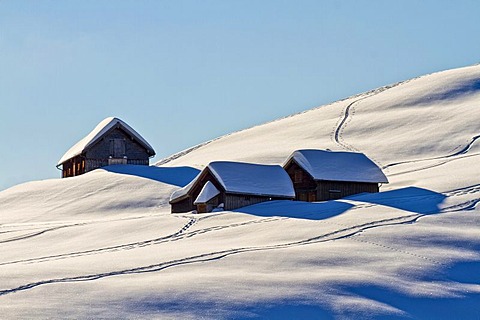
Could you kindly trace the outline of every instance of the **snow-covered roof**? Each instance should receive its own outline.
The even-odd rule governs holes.
[[[136,131],[123,121],[117,118],[113,117],[108,117],[102,121],[86,136],[69,149],[62,157],[59,161],[57,165],[60,165],[66,161],[72,158],[81,154],[84,150],[98,141],[104,134],[117,125],[119,125],[126,131],[130,134],[140,143],[154,156],[155,152],[151,145],[139,134]]]
[[[379,167],[365,155],[361,153],[338,151],[331,151],[310,149],[308,150],[298,150],[292,153],[285,163],[286,164],[293,160],[316,180],[339,181],[361,182],[372,183],[388,183],[388,179]]]
[[[256,195],[291,197],[295,197],[295,192],[290,178],[284,169],[278,165],[269,165],[223,161],[209,163],[208,167],[225,190],[226,192]]]
[[[185,197],[195,184],[198,179],[201,175],[201,173],[199,173],[190,183],[183,187],[173,192],[170,197],[170,201],[176,200],[181,198]]]
[[[211,181],[207,181],[200,192],[198,196],[194,202],[194,206],[195,205],[208,202],[210,200],[219,194],[220,192],[214,185]]]
[[[221,185],[226,192],[231,193],[264,196],[294,198],[295,193],[291,179],[283,168],[278,165],[268,165],[247,163],[224,161],[217,161],[210,163],[207,167]],[[176,191],[170,196],[170,201],[176,200],[186,196],[202,174],[201,172],[193,181],[183,188]]]

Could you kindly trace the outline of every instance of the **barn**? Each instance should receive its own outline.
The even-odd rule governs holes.
[[[379,184],[388,183],[388,180],[379,167],[365,155],[361,153],[323,150],[297,150],[292,153],[283,166],[292,180],[296,194],[296,200],[312,202],[317,201],[333,200],[352,195],[366,192],[373,193],[379,192]]]
[[[295,194],[292,182],[283,168],[278,165],[266,165],[247,163],[223,161],[212,162],[189,184],[173,193],[170,199],[171,209],[172,213],[187,212],[195,210],[199,213],[211,212],[214,208],[221,208],[225,210],[233,210],[242,207],[262,202],[273,200],[294,200]]]
[[[109,117],[100,122],[90,133],[78,142],[67,151],[58,162],[57,167],[62,170],[62,177],[70,177],[80,175],[87,172],[104,166],[118,164],[149,165],[149,159],[155,155],[155,151],[147,141],[131,127],[123,121],[114,117]]]

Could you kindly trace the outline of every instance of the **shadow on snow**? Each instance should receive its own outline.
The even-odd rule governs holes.
[[[272,216],[279,216],[293,218],[313,220],[320,220],[339,215],[355,206],[354,204],[340,200],[336,200],[321,202],[309,202],[281,200],[271,201],[240,208],[234,211],[254,215],[267,217]],[[445,195],[425,189],[414,187],[409,187],[401,189],[371,194],[366,193],[353,196],[343,199],[346,200],[351,200],[389,207],[420,214],[435,214],[441,212],[440,205],[446,197]]]
[[[391,207],[402,210],[422,214],[435,214],[441,212],[440,204],[445,200],[446,196],[440,193],[425,189],[416,187],[409,187],[400,189],[377,193],[372,193],[370,194],[366,193],[349,197],[347,199]]]
[[[164,183],[181,187],[183,187],[192,181],[198,174],[200,170],[190,167],[185,166],[183,167],[160,167],[152,166],[130,165],[112,165],[110,166],[102,167],[103,170],[110,172],[135,176],[145,178]]]
[[[329,218],[340,214],[352,208],[354,205],[346,202],[336,201],[317,202],[313,203],[309,202],[284,200],[278,200],[274,201],[270,201],[236,209],[235,212],[245,213],[263,217],[278,216],[293,218],[315,220],[320,220]]]

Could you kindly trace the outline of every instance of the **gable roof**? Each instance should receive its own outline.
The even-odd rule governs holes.
[[[284,169],[278,165],[269,165],[223,161],[209,163],[209,168],[227,193],[234,193],[269,196],[295,197],[295,192],[290,178]]]
[[[388,183],[388,179],[379,167],[365,155],[361,153],[338,151],[332,151],[308,149],[294,151],[285,163],[284,167],[293,160],[315,180],[340,181],[374,183]]]
[[[208,181],[207,181],[198,195],[193,204],[195,205],[203,203],[207,203],[208,201],[212,199],[220,193],[220,191],[216,188],[212,182]]]
[[[283,168],[278,165],[267,165],[225,161],[216,161],[210,163],[193,181],[183,188],[176,191],[171,195],[170,202],[184,198],[195,185],[205,170],[209,170],[219,183],[226,193],[251,195],[276,197],[295,198],[295,193],[291,179]]]
[[[128,133],[146,149],[150,155],[155,155],[155,152],[151,145],[139,134],[136,131],[123,121],[117,118],[113,117],[108,117],[99,123],[89,134],[79,141],[66,152],[59,161],[57,165],[58,166],[70,159],[81,154],[84,150],[91,146],[95,143],[106,133],[111,129],[118,125],[125,131]]]

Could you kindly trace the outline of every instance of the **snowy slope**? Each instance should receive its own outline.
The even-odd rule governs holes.
[[[369,318],[409,319],[444,318],[480,319],[480,138],[480,69],[479,65],[432,74],[379,89],[246,130],[224,136],[163,160],[161,167],[139,168],[120,166],[95,171],[79,177],[32,182],[0,192],[0,310],[5,318],[226,318],[311,318],[324,319]],[[379,194],[359,195],[344,200],[316,203],[275,201],[244,208],[238,211],[198,215],[169,213],[168,200],[171,193],[183,186],[205,165],[214,160],[250,161],[258,163],[281,164],[294,150],[312,148],[358,151],[366,154],[383,168],[390,182]]]

